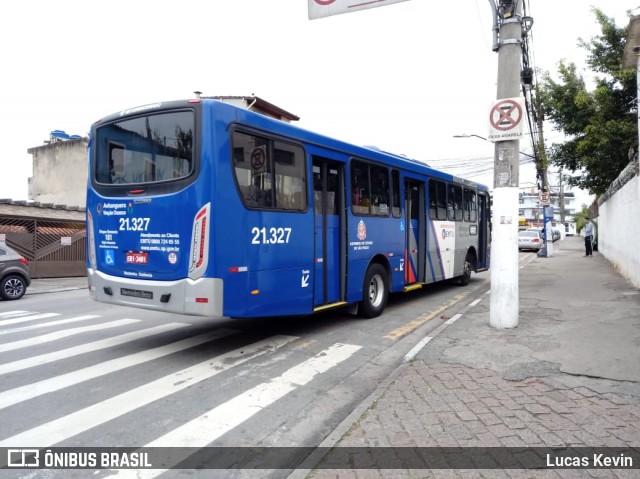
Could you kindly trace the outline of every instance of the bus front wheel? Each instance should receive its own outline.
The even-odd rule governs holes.
[[[376,317],[381,315],[387,302],[389,289],[388,288],[388,281],[386,269],[381,265],[376,263],[370,265],[366,273],[363,288],[363,297],[358,309],[358,313],[361,317],[370,318]]]

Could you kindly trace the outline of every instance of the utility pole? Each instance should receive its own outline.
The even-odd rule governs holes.
[[[541,182],[540,191],[549,191],[548,171],[547,170],[548,163],[546,154],[543,129],[544,125],[544,112],[542,103],[539,95],[536,95],[536,115],[538,135],[538,157],[539,159],[536,165],[537,173]]]
[[[538,149],[537,153],[538,160],[536,166],[538,176],[542,184],[540,190],[540,198],[544,211],[551,205],[550,187],[548,177],[548,172],[547,168],[548,164],[545,147],[544,136],[544,115],[543,106],[539,95],[537,93],[536,98],[536,116],[538,136]],[[543,216],[545,236],[545,246],[543,250],[539,255],[549,257],[553,255],[553,241],[552,236],[551,223],[547,224],[547,214]]]
[[[519,315],[518,225],[519,161],[519,139],[495,141],[491,260],[491,270],[490,326],[499,329],[518,327]],[[522,23],[521,22],[522,0],[499,0],[496,11],[495,0],[489,0],[495,15],[494,37],[494,50],[498,51],[498,67],[497,100],[520,97]]]
[[[565,224],[566,217],[565,204],[563,179],[562,168],[561,166],[558,172],[559,180],[559,202],[560,220],[562,224],[562,228],[565,228],[564,224]]]

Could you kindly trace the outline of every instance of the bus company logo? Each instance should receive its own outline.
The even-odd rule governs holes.
[[[98,215],[101,215],[103,210],[103,205],[102,203],[98,203],[96,207],[96,212],[97,210]]]
[[[177,263],[178,259],[178,257],[176,253],[174,252],[170,252],[168,255],[168,260],[170,264],[174,265]]]
[[[39,449],[7,449],[7,468],[16,467],[21,468],[30,467],[39,468]]]
[[[454,237],[455,235],[455,231],[453,230],[448,230],[443,228],[442,231],[442,238],[443,240],[450,237]]]
[[[358,224],[357,233],[357,239],[362,240],[366,239],[367,235],[365,223],[362,219]]]

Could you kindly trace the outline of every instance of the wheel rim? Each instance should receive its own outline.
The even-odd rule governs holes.
[[[369,301],[371,305],[377,308],[382,304],[384,293],[384,283],[382,277],[378,275],[374,275],[371,279],[369,286]]]
[[[21,295],[24,287],[22,281],[15,279],[11,279],[6,282],[4,290],[7,296],[12,297],[17,297]]]

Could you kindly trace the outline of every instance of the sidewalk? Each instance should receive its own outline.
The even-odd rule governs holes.
[[[569,237],[554,245],[554,255],[550,258],[534,258],[519,271],[520,308],[519,327],[500,331],[489,326],[489,295],[483,295],[482,300],[428,343],[411,362],[403,365],[325,440],[323,447],[401,448],[406,447],[534,447],[558,449],[576,447],[640,447],[640,292],[619,275],[600,253],[585,258],[582,237]],[[425,477],[640,477],[640,464],[634,463],[635,469],[497,469],[419,470],[333,469],[297,470],[291,477],[336,478]]]
[[[42,278],[32,279],[30,286],[27,288],[26,295],[35,294],[81,289],[87,289],[88,285],[87,281],[87,277],[65,277],[61,278]]]

